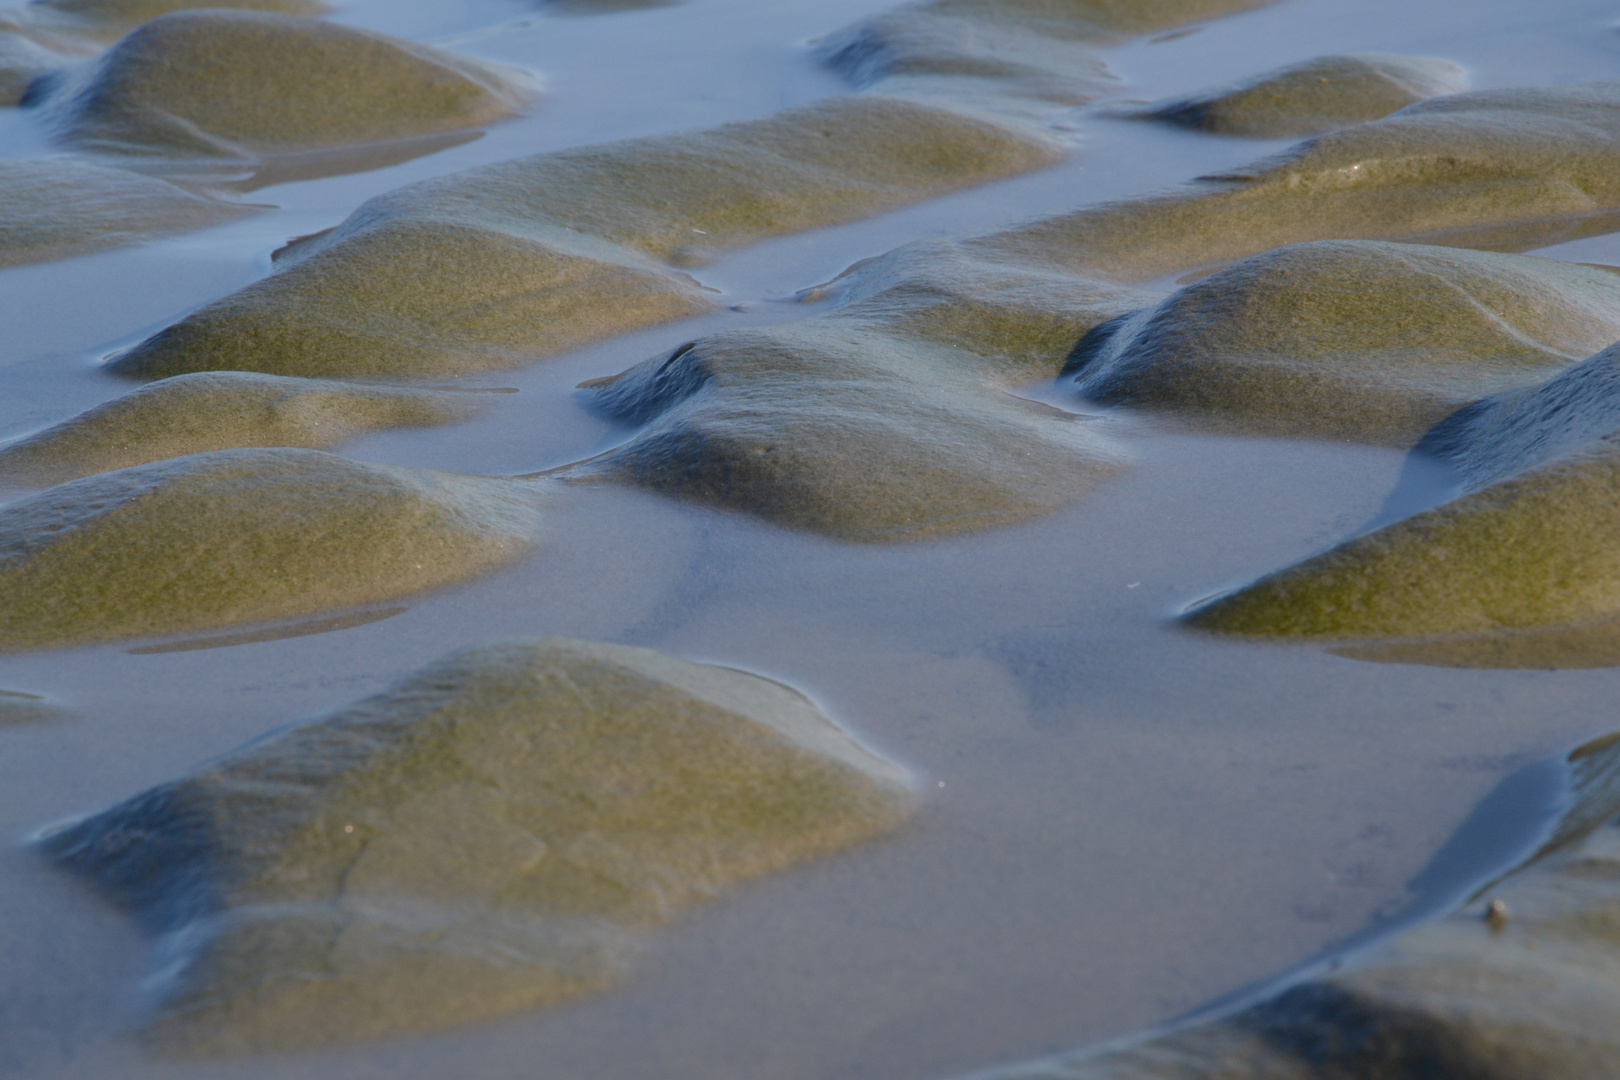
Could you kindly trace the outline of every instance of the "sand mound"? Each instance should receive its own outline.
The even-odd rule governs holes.
[[[1417,450],[1450,462],[1462,476],[1461,497],[1335,547],[1192,611],[1187,621],[1208,629],[1265,636],[1378,641],[1376,645],[1339,650],[1357,658],[1476,667],[1601,667],[1620,654],[1620,514],[1613,494],[1620,481],[1620,419],[1614,386],[1620,350],[1610,348],[1536,387],[1504,393],[1457,412],[1425,435]]]
[[[1156,104],[1138,115],[1216,134],[1262,138],[1302,137],[1381,118],[1418,101],[1459,92],[1467,85],[1464,70],[1445,60],[1376,53],[1320,57],[1207,92]]]
[[[1252,635],[1349,639],[1429,637],[1591,622],[1620,613],[1620,509],[1613,494],[1620,482],[1620,446],[1603,440],[1542,466],[1350,541],[1199,608],[1187,617],[1191,625]]]
[[[1593,83],[1560,88],[1479,91],[1422,101],[1378,120],[1325,134],[1246,168],[1206,178],[1164,194],[1103,204],[983,238],[977,243],[988,255],[1046,261],[1074,272],[1116,280],[1143,281],[1197,267],[1217,266],[1290,243],[1326,238],[1421,239],[1464,247],[1519,250],[1614,230],[1620,209],[1620,83]]]
[[[164,15],[147,22],[114,45],[81,80],[66,80],[49,101],[71,142],[94,149],[246,157],[417,137],[488,124],[512,113],[524,103],[527,92],[515,72],[444,51],[337,24],[262,12],[209,10]]]
[[[625,963],[626,941],[739,884],[880,835],[902,822],[911,800],[900,770],[860,748],[795,691],[755,676],[626,647],[555,640],[503,643],[454,654],[392,688],[321,721],[293,728],[47,837],[42,846],[132,909],[159,939],[158,959],[168,969],[153,1037],[166,1049],[194,1053],[268,1050],[348,1041],[470,1022],[572,998],[610,983]]]
[[[1408,444],[1439,420],[1468,402],[1505,388],[1536,383],[1620,337],[1620,274],[1548,259],[1434,247],[1359,241],[1324,241],[1289,246],[1248,259],[1180,290],[1160,304],[1100,326],[1081,341],[1068,364],[1080,393],[1100,402],[1170,410],[1220,425],[1258,433]]]
[[[1124,312],[1159,299],[1159,294],[1129,290],[1043,267],[979,258],[957,240],[940,239],[909,244],[851,267],[833,282],[806,292],[806,300],[833,296],[841,302],[840,313],[880,325],[890,334],[922,339],[969,352],[956,365],[1023,383],[1052,377],[1085,334],[1117,312]]]
[[[124,170],[61,159],[0,161],[0,267],[52,260],[197,229],[252,213],[256,209],[197,195],[169,183]]]
[[[1177,0],[1150,4],[1084,3],[1002,3],[991,0],[938,0],[901,6],[831,34],[816,47],[823,62],[860,89],[881,85],[884,93],[930,100],[948,101],[968,109],[1004,112],[1019,99],[1070,106],[1087,102],[1110,90],[1115,81],[1098,55],[1097,47],[1189,22],[1258,7],[1271,0]]]
[[[196,455],[74,480],[0,508],[0,649],[25,649],[182,632],[291,617],[398,597],[467,579],[512,559],[533,539],[537,517],[532,484],[363,464],[307,449],[246,449]]]
[[[478,403],[475,395],[462,392],[337,383],[235,372],[213,372],[180,376],[149,385],[0,448],[0,485],[45,486],[93,474],[209,451],[247,447],[333,448],[367,431],[395,427],[444,425],[470,418]]]
[[[903,336],[863,318],[855,304],[849,313],[766,330],[718,334],[633,369],[600,390],[602,408],[622,420],[648,425],[628,444],[561,474],[576,479],[610,479],[759,515],[771,521],[848,540],[885,542],[983,530],[1037,517],[1066,504],[1123,468],[1125,454],[1090,422],[1012,395],[997,385],[1011,373],[1030,369],[1014,358],[974,355],[954,346]]]
[[[138,346],[112,366],[121,373],[150,379],[196,370],[248,370],[293,375],[446,375],[509,365],[568,351],[591,341],[707,310],[711,301],[677,266],[759,239],[859,219],[894,207],[1049,164],[1059,151],[1045,140],[926,106],[881,97],[836,98],[761,120],[690,134],[634,140],[521,159],[419,184],[371,200],[334,231],[293,246],[272,276],[204,308]]]

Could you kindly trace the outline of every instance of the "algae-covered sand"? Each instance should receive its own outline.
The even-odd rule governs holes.
[[[1294,138],[1316,134],[1380,118],[1419,101],[1462,91],[1467,81],[1463,69],[1446,60],[1385,54],[1355,54],[1319,57],[1244,80],[1230,86],[1156,104],[1138,114],[1144,117],[1215,134],[1262,138]]]
[[[1616,573],[1617,511],[1613,493],[1620,482],[1620,448],[1603,441],[1556,461],[1354,539],[1193,610],[1186,621],[1200,628],[1268,637],[1337,639],[1414,638],[1587,623],[1620,613],[1620,574]]]
[[[294,244],[280,254],[277,273],[190,315],[140,344],[113,365],[121,373],[148,379],[198,370],[238,369],[290,375],[415,377],[457,374],[551,357],[594,341],[711,310],[711,301],[686,273],[719,254],[759,240],[862,219],[911,203],[1032,171],[1061,161],[1065,148],[1049,131],[1001,110],[965,105],[954,92],[941,97],[874,94],[833,98],[748,123],[514,160],[406,188],[370,201],[334,229]],[[1060,33],[1080,40],[1107,41],[1256,5],[1246,2],[1175,4],[1133,14],[1096,6],[1070,11],[917,9],[910,14],[926,21],[969,19],[996,33]],[[874,80],[852,72],[858,85]]]
[[[1615,489],[1620,482],[1620,447],[1614,440],[1614,351],[1608,349],[1536,387],[1503,393],[1460,410],[1426,434],[1413,454],[1449,462],[1460,471],[1461,494],[1449,501],[1353,539],[1196,608],[1186,617],[1191,626],[1266,637],[1336,639],[1409,639],[1563,628],[1576,632],[1568,643],[1578,655],[1591,654],[1582,627],[1601,633],[1620,609]],[[1545,638],[1531,652],[1557,664]]]
[[[459,374],[557,355],[594,340],[708,311],[714,303],[680,266],[753,241],[868,217],[881,211],[1053,163],[1061,152],[1050,140],[939,109],[880,97],[841,97],[758,120],[691,134],[656,137],[521,159],[408,187],[371,200],[333,231],[289,247],[271,276],[200,310],[142,343],[111,365],[118,373],[150,379],[197,370],[237,369],[289,375],[416,377]]]
[[[314,450],[244,449],[198,454],[74,480],[9,504],[0,513],[0,650],[31,649],[190,631],[286,618],[398,597],[468,579],[515,559],[536,538],[538,494],[530,483],[363,464]]]
[[[1380,119],[1321,135],[1246,166],[1215,171],[1182,187],[1080,209],[981,239],[982,248],[1009,256],[1031,255],[1079,272],[1125,281],[1144,281],[1195,267],[1215,267],[1290,243],[1324,238],[1418,240],[1494,250],[1520,251],[1613,229],[1620,198],[1614,165],[1620,154],[1620,83],[1600,82],[1555,88],[1478,90],[1421,101]]]
[[[157,381],[0,447],[0,486],[42,487],[90,475],[208,451],[253,447],[331,449],[367,431],[399,427],[446,425],[471,418],[480,403],[481,394],[459,389],[428,389],[309,380],[239,372],[205,372]]]
[[[156,178],[121,169],[69,159],[0,161],[0,268],[57,259],[197,229],[246,216],[262,208],[230,203]]]
[[[619,646],[552,640],[490,644],[448,656],[392,688],[321,720],[284,731],[189,775],[46,835],[42,847],[133,911],[156,941],[161,1000],[148,1038],[167,1053],[202,1054],[321,1045],[445,1027],[563,1001],[608,986],[623,974],[636,936],[749,881],[879,836],[901,824],[913,801],[902,771],[858,745],[794,690],[760,677]]]
[[[1533,385],[1620,337],[1620,275],[1555,260],[1422,245],[1333,240],[1288,246],[1248,259],[1185,287],[1161,303],[1099,326],[1080,341],[1065,366],[1080,394],[1105,404],[1148,408],[1230,430],[1411,445],[1430,426],[1464,405],[1507,387]]]
[[[264,11],[180,11],[144,22],[80,75],[62,79],[35,97],[72,144],[83,148],[127,153],[248,157],[419,137],[483,125],[504,118],[524,105],[531,92],[523,73],[440,50],[333,23]]]
[[[1013,396],[961,364],[953,352],[841,322],[786,331],[740,333],[701,342],[626,373],[602,391],[604,412],[627,421],[651,421],[623,448],[558,474],[576,480],[605,479],[647,487],[695,501],[745,510],[775,522],[850,540],[882,542],[985,530],[1050,513],[1121,470],[1124,450],[1077,418]]]
[[[627,444],[557,474],[576,481],[615,481],[759,515],[770,521],[847,540],[891,542],[984,531],[1047,515],[1123,471],[1129,454],[1094,421],[1015,395],[1020,386],[1056,373],[1071,341],[1132,301],[1134,295],[1104,284],[1010,265],[973,262],[948,242],[868,263],[835,285],[841,303],[833,311],[778,328],[723,334],[694,341],[618,376],[590,384],[595,409],[641,429]]]

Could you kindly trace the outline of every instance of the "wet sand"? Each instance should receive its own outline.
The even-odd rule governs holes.
[[[1134,466],[1065,510],[1030,524],[894,549],[843,544],[629,490],[577,488],[548,508],[542,544],[505,571],[405,601],[392,617],[251,642],[216,633],[0,657],[0,688],[41,695],[71,715],[0,730],[0,1072],[31,1077],[663,1077],[934,1078],[1053,1053],[1161,1023],[1455,896],[1519,858],[1557,796],[1528,791],[1519,821],[1427,878],[1422,871],[1499,780],[1610,729],[1617,671],[1479,670],[1359,661],[1311,644],[1259,643],[1192,633],[1171,622],[1189,603],[1335,545],[1379,518],[1404,469],[1402,451],[1350,444],[1189,435],[1148,417],[1114,413],[1087,422],[1125,447]],[[24,845],[40,826],[105,807],[292,722],[327,713],[469,643],[553,634],[634,645],[768,675],[806,692],[834,721],[912,771],[925,798],[915,822],[876,844],[750,886],[649,939],[632,980],[602,996],[478,1027],[325,1051],[184,1065],[145,1056],[131,1034],[144,1018],[148,945],[128,919]],[[269,271],[269,253],[289,238],[334,226],[366,198],[411,182],[525,154],[753,118],[843,90],[804,42],[888,5],[706,2],[566,19],[496,0],[417,8],[356,0],[336,19],[541,72],[547,97],[476,141],[377,171],[258,189],[248,199],[278,208],[210,231],[0,273],[1,434],[22,436],[131,389],[96,369],[102,358]],[[766,326],[814,314],[826,305],[772,302],[912,239],[987,230],[1246,163],[1286,144],[1202,136],[1098,115],[1103,102],[1061,117],[1077,151],[1058,167],[856,223],[761,243],[691,272],[730,309],[458,385],[519,388],[460,426],[367,434],[341,451],[362,462],[497,475],[536,473],[616,447],[633,433],[589,412],[573,387],[720,329]],[[1290,0],[1160,43],[1128,43],[1103,54],[1124,81],[1110,100],[1172,98],[1327,52],[1383,50],[1462,63],[1475,87],[1548,86],[1615,75],[1620,43],[1601,4],[1572,2],[1532,14],[1504,1],[1459,16],[1436,3],[1339,7],[1320,0]],[[0,115],[0,152],[39,157],[52,149],[26,115]],[[1620,265],[1620,240],[1597,237],[1537,254]],[[1440,483],[1406,487],[1405,514],[1450,496]],[[1032,386],[1029,397],[1090,412],[1058,387]]]

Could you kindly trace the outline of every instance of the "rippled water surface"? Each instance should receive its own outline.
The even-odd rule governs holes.
[[[847,546],[624,490],[572,490],[551,510],[543,545],[502,574],[409,601],[369,623],[273,640],[203,639],[182,648],[115,646],[0,656],[0,687],[49,696],[77,714],[70,720],[0,730],[0,1072],[36,1077],[745,1078],[880,1080],[939,1077],[1120,1035],[1176,1016],[1315,956],[1503,865],[1528,839],[1509,830],[1420,875],[1477,803],[1505,777],[1583,737],[1611,730],[1620,671],[1469,671],[1355,661],[1314,648],[1214,640],[1169,624],[1184,605],[1357,533],[1380,515],[1404,465],[1401,452],[1366,447],[1188,435],[1133,417],[1092,418],[1129,447],[1136,466],[1060,515],[996,533],[899,547]],[[140,1019],[148,949],[133,925],[24,847],[34,829],[135,793],[280,726],[358,699],[455,647],[504,636],[553,634],[634,644],[767,674],[807,691],[832,717],[914,771],[927,795],[922,815],[890,839],[749,888],[652,938],[631,982],[597,998],[476,1028],[316,1054],[182,1065],[144,1058],[129,1034]],[[0,271],[0,436],[21,435],[128,389],[97,369],[106,354],[269,271],[269,253],[289,238],[333,226],[367,197],[421,178],[544,150],[760,116],[843,89],[809,54],[808,40],[889,5],[878,0],[703,0],[586,18],[506,0],[346,0],[332,18],[539,71],[548,92],[529,112],[464,145],[374,172],[260,188],[244,198],[277,208],[234,225],[107,253]],[[573,387],[718,328],[795,320],[819,309],[782,299],[911,238],[987,229],[1246,162],[1284,144],[1204,137],[1109,118],[1090,106],[1062,117],[1076,150],[1061,166],[852,225],[759,244],[692,272],[735,310],[635,334],[523,370],[464,381],[519,389],[462,426],[368,436],[343,452],[364,460],[488,474],[522,474],[581,459],[630,435],[584,409]],[[1173,38],[1109,50],[1120,99],[1157,99],[1330,51],[1377,50],[1446,57],[1465,65],[1475,87],[1548,86],[1620,75],[1620,10],[1600,2],[1286,1]],[[27,113],[0,114],[0,154],[26,158],[57,152]],[[1620,265],[1620,241],[1611,236],[1542,253]],[[1078,409],[1051,386],[1029,395]]]

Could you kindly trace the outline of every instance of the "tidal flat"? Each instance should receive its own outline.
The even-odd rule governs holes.
[[[931,1080],[999,1076],[1288,1076],[1335,993],[1398,1016],[1408,1057],[1334,1062],[1328,1076],[1474,1074],[1461,1031],[1494,1012],[1401,978],[1439,956],[1460,985],[1472,970],[1554,979],[1570,1028],[1533,1030],[1504,1076],[1582,1076],[1582,1028],[1620,1030],[1620,975],[1612,971],[1612,701],[1620,690],[1620,557],[1586,488],[1511,526],[1577,569],[1512,609],[1472,614],[1507,556],[1449,576],[1390,625],[1294,634],[1262,604],[1235,630],[1184,618],[1326,556],[1534,486],[1548,455],[1583,452],[1609,435],[1603,400],[1567,432],[1549,405],[1499,447],[1492,410],[1606,390],[1599,374],[1556,382],[1620,326],[1620,29],[1598,0],[1100,2],[338,0],[240,5],[299,39],[365,43],[390,92],[369,94],[351,45],[279,70],[307,80],[322,117],[351,91],[378,120],[307,144],[249,138],[183,115],[186,96],[228,86],[232,104],[268,125],[288,119],[245,94],[252,67],[179,78],[113,151],[73,135],[78,91],[124,35],[184,4],[57,0],[0,10],[0,1076],[156,1080]],[[468,781],[461,717],[422,704],[478,650],[560,638],[657,676],[634,721],[721,732],[615,757],[629,727],[569,728],[590,753]],[[1198,310],[1140,348],[1175,394],[1091,396],[1077,345],[1110,321]],[[1467,249],[1446,264],[1509,269],[1432,277],[1420,303],[1377,267],[1288,278],[1318,240]],[[377,520],[348,477],[501,492],[495,526],[441,498]],[[567,712],[544,702],[574,694],[616,709],[586,678],[548,668],[498,699],[509,734]],[[1199,129],[1142,115],[1168,101],[1258,109],[1268,126],[1323,139],[1251,138],[1240,123]],[[1285,115],[1295,74],[1349,71],[1327,119]],[[255,483],[188,494],[167,479],[251,459]],[[880,781],[866,804],[827,792],[855,759]],[[330,748],[356,716],[390,731],[346,757]],[[1434,580],[1421,537],[1401,548],[1400,582]],[[298,812],[257,823],[241,806],[275,789]],[[93,872],[61,855],[65,837],[101,837]],[[51,173],[119,182],[52,200]],[[1451,458],[1413,451],[1449,411]],[[296,468],[319,471],[319,513],[302,507]],[[1479,951],[1549,940],[1553,960]],[[1259,303],[1224,280],[1286,280]],[[241,791],[184,802],[238,772]]]

